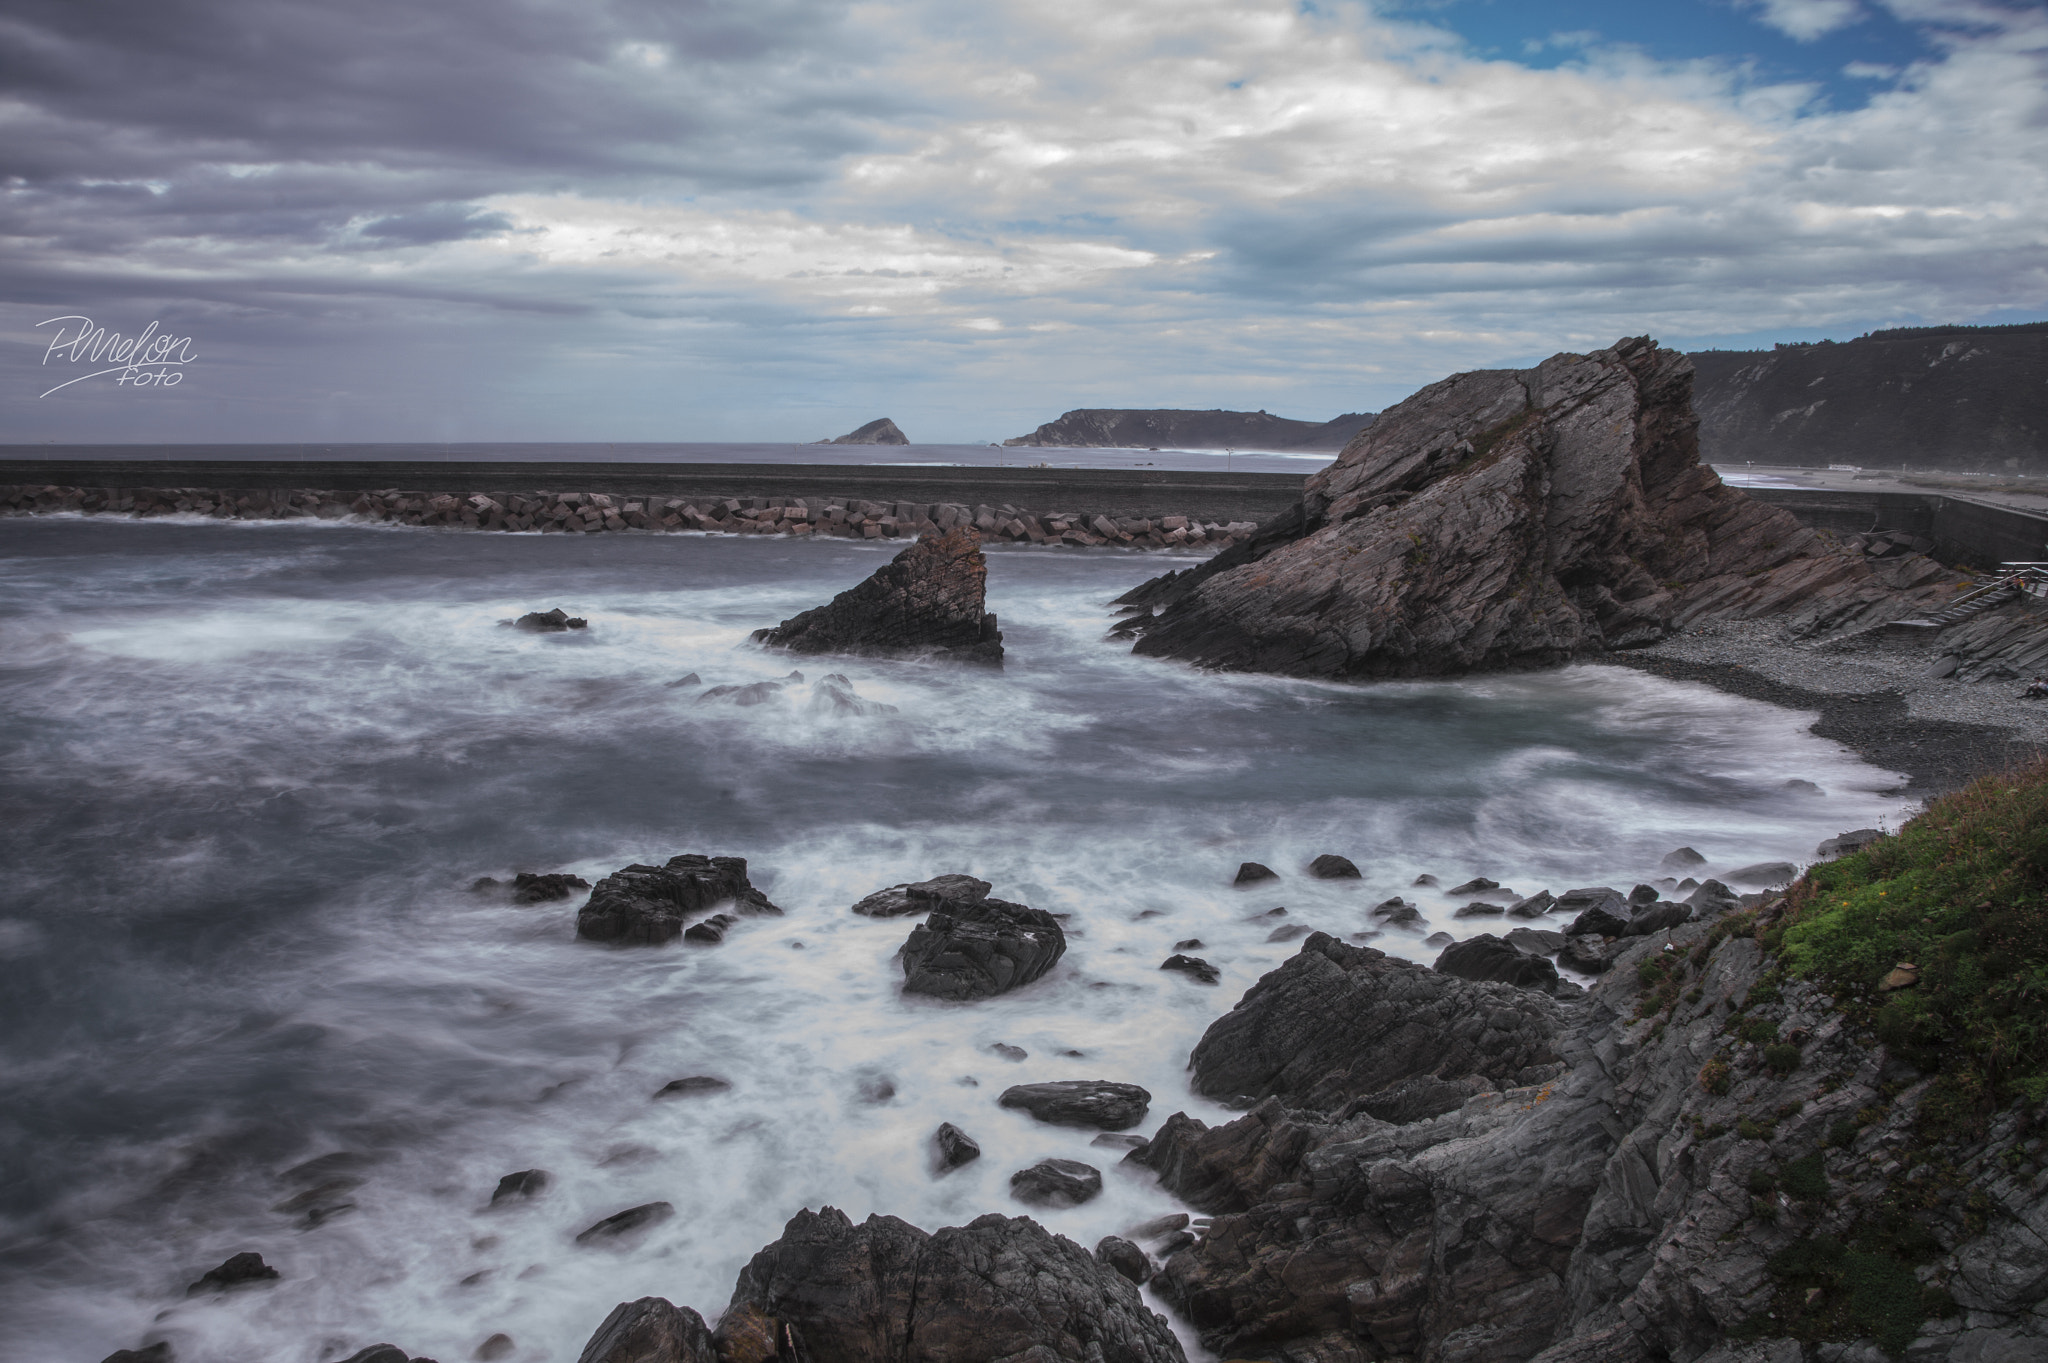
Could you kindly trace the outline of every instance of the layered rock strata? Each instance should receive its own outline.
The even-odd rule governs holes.
[[[1216,521],[1181,515],[1135,517],[1088,510],[1043,510],[1008,505],[890,502],[810,495],[783,499],[716,497],[664,498],[578,492],[441,492],[388,489],[367,493],[309,489],[284,490],[159,487],[86,487],[59,485],[0,485],[0,512],[135,516],[193,515],[239,520],[346,519],[427,527],[546,533],[696,532],[902,540],[970,525],[987,540],[1022,544],[1213,549],[1241,543],[1258,527],[1251,521]]]
[[[1560,354],[1532,370],[1467,372],[1429,386],[1380,417],[1307,485],[1303,501],[1241,545],[1199,566],[1146,583],[1120,600],[1141,609],[1118,626],[1142,654],[1186,659],[1214,667],[1328,677],[1419,676],[1548,664],[1591,653],[1652,643],[1696,620],[1782,616],[1799,635],[1863,627],[1935,606],[1960,577],[1917,554],[1881,561],[1839,549],[1830,537],[1726,485],[1699,460],[1689,360],[1638,337],[1589,355]]]
[[[976,533],[960,529],[922,538],[862,582],[826,603],[752,635],[756,643],[800,653],[929,657],[949,661],[1001,665],[1002,639],[996,616],[985,610],[986,562]]]

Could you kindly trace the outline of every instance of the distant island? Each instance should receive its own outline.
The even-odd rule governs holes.
[[[904,434],[891,419],[884,417],[867,423],[848,433],[832,439],[816,442],[840,445],[875,445],[904,446],[910,443]]]
[[[1850,341],[1779,345],[1768,351],[1694,351],[1694,395],[1703,457],[1711,461],[1809,465],[1842,464],[2025,473],[2048,472],[2048,321],[2005,326],[1934,326],[1875,331]]]
[[[1294,420],[1259,411],[1160,409],[1074,409],[1028,434],[1003,441],[1006,447],[1241,449],[1338,451],[1375,419],[1372,413],[1349,413],[1322,423]]]

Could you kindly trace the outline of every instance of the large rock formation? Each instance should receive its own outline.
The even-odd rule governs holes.
[[[901,952],[905,992],[958,1001],[991,997],[1039,979],[1063,956],[1066,946],[1064,931],[1051,913],[996,899],[945,902],[909,935]]]
[[[848,433],[824,442],[839,445],[875,445],[904,446],[910,443],[904,434],[891,419],[884,417],[869,422]]]
[[[1030,1219],[987,1214],[966,1225],[929,1234],[894,1217],[872,1216],[856,1227],[845,1214],[829,1207],[800,1213],[786,1225],[782,1238],[758,1253],[742,1272],[715,1336],[725,1363],[760,1363],[785,1357],[848,1363],[956,1363],[971,1359],[1006,1363],[1177,1363],[1185,1357],[1166,1321],[1145,1307],[1134,1285],[1066,1238],[1052,1235]]]
[[[1339,449],[1375,420],[1373,413],[1347,413],[1324,423],[1291,420],[1261,412],[1167,409],[1075,409],[1025,435],[1002,442],[1008,447],[1072,447],[1222,449]]]
[[[1833,629],[1919,613],[1956,577],[1919,555],[1885,569],[1731,487],[1700,462],[1688,359],[1638,337],[1590,355],[1558,354],[1533,370],[1462,373],[1428,387],[1382,415],[1307,485],[1303,501],[1243,544],[1198,567],[1148,582],[1121,600],[1153,609],[1117,626],[1138,638],[1137,651],[1231,669],[1336,677],[1431,675],[1559,662],[1589,652],[1647,644],[1700,618],[1794,613],[1798,630]]]
[[[986,562],[977,534],[964,528],[922,537],[869,578],[823,605],[752,635],[756,642],[801,653],[915,656],[1001,665],[1003,649],[996,616],[985,611]]]
[[[1929,1363],[2034,1358],[2048,1342],[2048,1178],[2026,1146],[2048,1111],[2022,1100],[1958,1142],[1931,1145],[1919,1103],[1935,1080],[1889,1059],[1813,986],[1778,980],[1759,946],[1780,904],[1770,900],[1755,915],[1685,923],[1663,937],[1631,939],[1586,999],[1561,1007],[1523,989],[1464,981],[1369,957],[1319,935],[1211,1029],[1195,1059],[1197,1088],[1271,1093],[1242,1117],[1214,1129],[1177,1113],[1131,1159],[1214,1220],[1200,1239],[1172,1251],[1152,1285],[1221,1357],[1357,1362],[1401,1356],[1426,1363],[1774,1363],[1803,1356],[1788,1327],[1808,1341],[1880,1337],[1891,1354]],[[1388,1031],[1392,1006],[1428,977],[1435,986],[1409,1031]],[[1510,1074],[1526,1043],[1493,1038],[1542,1037],[1561,1061]],[[1322,1054],[1292,1065],[1287,1057],[1327,1028],[1337,1033]],[[1819,1358],[1874,1363],[1885,1354],[1853,1343]]]

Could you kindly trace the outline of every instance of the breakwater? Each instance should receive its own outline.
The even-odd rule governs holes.
[[[1035,479],[986,476],[1040,472],[1031,470],[947,470],[945,479],[904,477],[933,471],[885,469],[876,479],[862,479],[863,470],[831,469],[823,481],[843,484],[824,491],[796,492],[806,465],[728,476],[739,487],[664,495],[663,482],[717,483],[716,472],[598,472],[580,465],[579,490],[506,489],[503,476],[443,483],[443,490],[408,490],[400,486],[346,487],[366,480],[359,469],[320,488],[279,483],[278,472],[307,473],[305,466],[237,466],[223,471],[241,476],[197,485],[115,485],[104,473],[162,473],[158,466],[85,467],[103,477],[99,481],[0,483],[0,508],[19,514],[68,512],[146,517],[182,514],[241,520],[356,518],[414,526],[545,533],[701,532],[890,539],[971,526],[988,539],[1023,543],[1156,548],[1225,547],[1250,535],[1256,519],[1204,516],[1219,502],[1240,510],[1247,490],[1256,504],[1299,496],[1299,479],[1276,477],[1277,488],[1246,488],[1194,473],[1149,480],[1120,475],[1101,480],[1077,479],[1070,470]],[[886,496],[909,481],[919,491],[983,492],[1106,493],[1090,505],[916,499]],[[1175,492],[1190,493],[1193,511],[1173,509]]]

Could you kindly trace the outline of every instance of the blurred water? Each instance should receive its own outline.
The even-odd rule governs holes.
[[[858,581],[887,556],[869,544],[675,536],[486,536],[301,523],[243,525],[0,520],[0,850],[0,1358],[87,1361],[161,1335],[190,1363],[322,1363],[381,1339],[450,1361],[504,1330],[523,1359],[570,1360],[613,1303],[652,1293],[716,1314],[740,1266],[804,1205],[894,1213],[929,1229],[1007,1210],[1009,1173],[1049,1154],[1104,1168],[1102,1198],[1040,1219],[1085,1245],[1176,1204],[1081,1133],[1044,1127],[994,1104],[1007,1083],[1082,1076],[1140,1082],[1156,1095],[1146,1133],[1173,1111],[1228,1117],[1187,1093],[1184,1058],[1207,1024],[1297,944],[1268,940],[1277,922],[1359,934],[1387,896],[1416,898],[1430,921],[1375,944],[1426,962],[1426,932],[1484,930],[1412,879],[1486,874],[1520,891],[1643,880],[1670,848],[1689,842],[1719,867],[1807,855],[1823,836],[1902,814],[1893,779],[1803,732],[1805,717],[1615,668],[1369,688],[1199,673],[1103,641],[1108,598],[1178,562],[1162,554],[994,549],[989,584],[1011,657],[1003,672],[763,655],[745,637]],[[991,879],[999,896],[1070,915],[1070,953],[1046,980],[1001,1000],[957,1006],[901,998],[893,954],[912,924],[856,919],[846,906],[877,887],[955,870]],[[588,876],[685,851],[743,855],[786,918],[748,920],[719,948],[607,949],[573,939],[574,903],[516,908],[466,891],[475,876],[563,868]],[[753,709],[705,703],[664,683],[695,670],[707,685],[777,678],[840,671],[894,716],[814,715],[805,684]],[[278,1206],[304,1187],[282,1171],[334,1151],[363,1156],[350,1210],[311,1228]],[[658,1198],[679,1213],[630,1250],[578,1249],[571,1237],[603,1215]],[[184,1284],[244,1248],[283,1269],[275,1287],[185,1302]],[[948,1119],[981,1141],[983,1159],[940,1180],[928,1171],[926,1141]],[[484,1209],[499,1176],[533,1166],[555,1175],[547,1196],[514,1212]],[[591,620],[588,633],[536,638],[498,622],[556,604]],[[1188,937],[1224,974],[1210,989],[1156,967]],[[702,1072],[730,1079],[729,1093],[655,1103],[662,1083]],[[1358,861],[1363,882],[1313,882],[1300,869],[1322,851]],[[1246,858],[1284,876],[1247,892],[1228,884]],[[1792,776],[1821,784],[1820,798],[1783,792]],[[1031,1052],[1015,1064],[987,1051],[998,1040]]]

